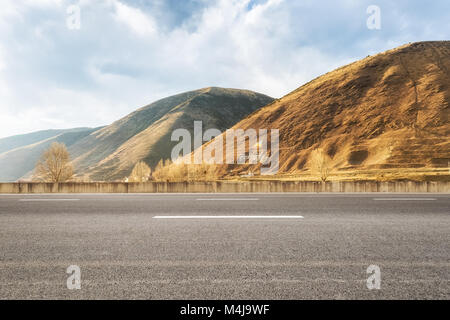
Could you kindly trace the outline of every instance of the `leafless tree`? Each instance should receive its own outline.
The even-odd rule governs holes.
[[[34,179],[40,181],[57,183],[60,182],[65,182],[69,180],[73,177],[74,171],[71,162],[69,153],[66,147],[63,143],[54,142],[42,155],[36,166],[35,171]]]
[[[143,161],[139,161],[134,167],[128,180],[130,182],[145,182],[149,180],[151,176],[151,168]]]
[[[328,155],[323,149],[319,148],[313,151],[311,155],[312,167],[313,171],[314,171],[319,174],[320,178],[323,182],[327,181],[330,171],[331,162],[331,158]]]

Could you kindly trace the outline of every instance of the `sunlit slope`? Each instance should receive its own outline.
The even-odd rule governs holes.
[[[184,93],[157,101],[128,115],[112,124],[93,133],[69,148],[70,153],[74,158],[74,162],[79,177],[97,181],[122,179],[129,175],[133,167],[138,161],[143,160],[153,167],[161,159],[170,158],[172,148],[176,143],[169,140],[174,129],[183,128],[193,133],[194,121],[203,121],[203,131],[213,127],[222,130],[227,129],[259,108],[273,101],[270,97],[247,90],[227,89],[212,87]]]
[[[237,124],[235,128],[249,129],[271,128],[280,130],[280,174],[307,172],[311,166],[311,151],[317,148],[323,148],[332,159],[331,165],[335,171],[350,170],[378,170],[382,168],[430,168],[447,167],[450,160],[450,129],[449,118],[450,86],[450,41],[426,42],[409,44],[362,60],[340,68],[315,79],[280,99],[252,114]],[[231,169],[237,174],[250,170],[249,166],[224,167],[223,173],[227,173]]]

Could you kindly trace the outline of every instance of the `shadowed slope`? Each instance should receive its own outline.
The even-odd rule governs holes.
[[[85,137],[98,129],[86,128],[76,128],[78,129],[58,130],[50,130],[37,132],[25,135],[11,137],[0,140],[0,145],[3,140],[8,141],[2,146],[15,147],[0,154],[0,181],[15,181],[21,178],[30,179],[35,166],[41,155],[54,142],[59,142],[63,143],[67,146],[71,146],[79,140]]]
[[[246,90],[215,88],[205,88],[162,99],[136,111],[124,118],[90,135],[69,148],[70,153],[74,156],[74,163],[79,174],[93,180],[111,180],[122,179],[130,173],[133,166],[140,160],[146,161],[150,166],[154,166],[161,159],[169,159],[172,148],[177,142],[170,142],[171,133],[176,129],[183,128],[193,133],[193,125],[196,120],[203,122],[203,130],[210,128],[225,130],[257,109],[274,100],[270,97]]]

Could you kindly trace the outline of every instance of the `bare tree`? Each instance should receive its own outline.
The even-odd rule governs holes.
[[[330,167],[331,159],[328,155],[323,149],[319,148],[313,151],[311,155],[312,167],[313,171],[314,171],[320,175],[320,179],[324,182],[327,181],[330,171]]]
[[[128,180],[130,182],[145,182],[149,180],[151,175],[151,168],[144,162],[143,161],[139,161],[134,167]]]
[[[161,159],[157,164],[155,168],[154,167],[153,176],[156,180],[160,180],[161,178],[161,170],[163,166],[163,160]]]
[[[57,183],[60,182],[65,182],[69,180],[73,177],[74,172],[73,167],[71,163],[70,156],[64,143],[54,142],[42,155],[36,166],[34,178],[40,181]]]

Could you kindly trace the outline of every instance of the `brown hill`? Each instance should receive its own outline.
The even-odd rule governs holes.
[[[409,44],[362,60],[340,68],[315,79],[280,99],[258,110],[234,126],[235,129],[264,128],[280,130],[280,174],[294,174],[307,171],[311,166],[311,154],[314,149],[321,148],[332,158],[331,165],[335,171],[344,170],[378,170],[382,168],[422,168],[447,167],[450,160],[450,125],[448,121],[450,97],[450,41],[426,42]],[[233,175],[252,170],[248,165],[241,166],[224,167],[222,173],[229,173],[230,169],[234,171]]]
[[[170,158],[171,150],[178,142],[170,141],[171,134],[175,129],[182,128],[187,129],[193,134],[194,119],[203,121],[203,129],[216,128],[224,131],[257,109],[271,102],[273,98],[247,90],[228,89],[212,87],[184,93],[162,99],[140,109],[106,127],[94,132],[69,148],[79,178],[89,179],[97,181],[122,179],[128,176],[136,163],[143,160],[153,168],[159,160]]]

